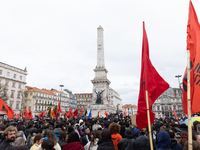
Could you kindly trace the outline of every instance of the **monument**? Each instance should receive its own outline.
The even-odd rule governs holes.
[[[92,116],[97,116],[98,112],[100,112],[100,115],[104,115],[105,111],[108,113],[113,113],[116,111],[115,107],[110,99],[109,94],[109,84],[111,83],[107,78],[107,69],[105,68],[104,55],[104,50],[103,31],[104,31],[103,29],[100,25],[97,29],[97,64],[94,70],[95,74],[95,76],[93,80],[90,81],[93,83],[92,97],[92,101],[91,104],[86,108],[88,108],[87,112],[89,112],[91,108],[92,110]]]

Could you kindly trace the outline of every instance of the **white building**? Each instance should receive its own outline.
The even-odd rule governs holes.
[[[7,89],[6,92],[7,93],[9,97],[7,101],[7,104],[12,108],[15,113],[15,114],[19,113],[21,109],[22,101],[24,94],[25,87],[26,81],[27,72],[26,67],[24,70],[4,63],[0,62],[0,83],[1,85],[5,85]]]
[[[156,118],[165,117],[172,117],[173,115],[173,108],[176,112],[177,116],[181,116],[183,112],[182,101],[182,90],[178,88],[171,88],[170,86],[170,88],[161,94],[154,103],[152,107],[154,113]]]
[[[117,111],[122,111],[122,99],[121,99],[119,94],[113,89],[109,87],[109,97],[111,101],[115,107]]]
[[[122,106],[123,111],[123,113],[125,109],[126,110],[128,114],[126,115],[136,115],[137,113],[137,106],[135,105],[130,104],[126,104]]]

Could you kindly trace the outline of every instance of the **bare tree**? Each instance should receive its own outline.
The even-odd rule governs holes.
[[[8,100],[10,96],[9,97],[7,90],[8,92],[8,89],[6,85],[4,84],[0,84],[0,98],[6,103],[7,103],[7,99]]]

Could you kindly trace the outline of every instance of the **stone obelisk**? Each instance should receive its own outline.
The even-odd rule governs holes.
[[[110,104],[109,91],[109,84],[111,83],[107,78],[107,72],[108,72],[105,66],[104,55],[104,50],[103,29],[100,25],[97,29],[97,64],[94,70],[95,74],[95,76],[93,80],[90,81],[93,83],[93,89],[92,94],[93,92],[92,98],[92,102],[89,107],[91,108],[89,109],[93,109],[92,111],[95,117],[95,115],[100,111],[101,113],[99,114],[104,114],[105,110],[108,112],[110,112],[115,108],[110,108],[113,107],[111,103]],[[101,104],[97,103],[97,93],[102,93],[101,96]]]

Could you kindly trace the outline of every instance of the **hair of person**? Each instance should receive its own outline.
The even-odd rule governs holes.
[[[199,132],[200,130],[200,123],[199,125],[198,123],[196,127]]]
[[[21,137],[23,137],[23,131],[18,131],[16,134],[16,138]]]
[[[49,130],[47,134],[48,139],[51,139],[54,143],[55,146],[57,144],[57,140],[55,134],[53,130]]]
[[[171,130],[167,130],[168,134],[169,132],[170,138],[174,138],[175,136],[175,135],[174,131],[170,129]]]
[[[91,145],[95,144],[94,143],[94,141],[96,138],[100,139],[101,137],[101,131],[95,130],[96,131],[92,131],[91,135],[93,135],[93,139],[91,139]]]
[[[109,126],[108,128],[111,132],[111,134],[116,133],[114,134],[119,133],[120,133],[120,125],[118,123],[112,122]]]
[[[23,137],[19,137],[17,138],[16,138],[13,145],[16,146],[24,146],[25,144],[25,139],[24,141]]]
[[[17,128],[13,126],[8,126],[10,127],[7,127],[3,133],[3,137],[5,138],[5,136],[8,136],[8,132],[12,132],[13,131],[17,132]]]
[[[76,132],[72,132],[71,134],[70,132],[68,139],[68,143],[75,142],[80,142],[78,134]]]
[[[193,150],[200,150],[200,146],[197,141],[192,140]],[[188,150],[188,142],[189,141],[185,142],[183,149],[184,150]]]
[[[43,137],[47,137],[47,135],[49,131],[49,129],[45,129],[43,135]]]
[[[200,124],[200,122],[199,121],[195,121],[193,122],[194,130],[197,130],[197,125]]]
[[[1,126],[0,124],[0,130],[3,131],[6,129],[6,126],[2,124]]]
[[[62,140],[66,138],[67,134],[68,133],[63,132],[61,134],[60,132],[59,140]]]
[[[59,123],[58,127],[61,128],[66,125],[64,124],[66,123],[60,122],[62,123]]]
[[[36,130],[36,134],[41,133],[42,133],[42,129],[40,128],[39,128]]]
[[[95,125],[99,120],[100,119],[95,119],[94,121]]]
[[[48,129],[49,127],[49,123],[47,122],[46,121],[43,125],[43,129]]]
[[[50,139],[46,139],[48,140],[44,140],[41,145],[42,149],[49,150],[55,150],[54,147],[54,142]]]
[[[36,135],[34,138],[34,142],[35,144],[37,140],[38,142],[41,138],[42,140],[42,135]]]

